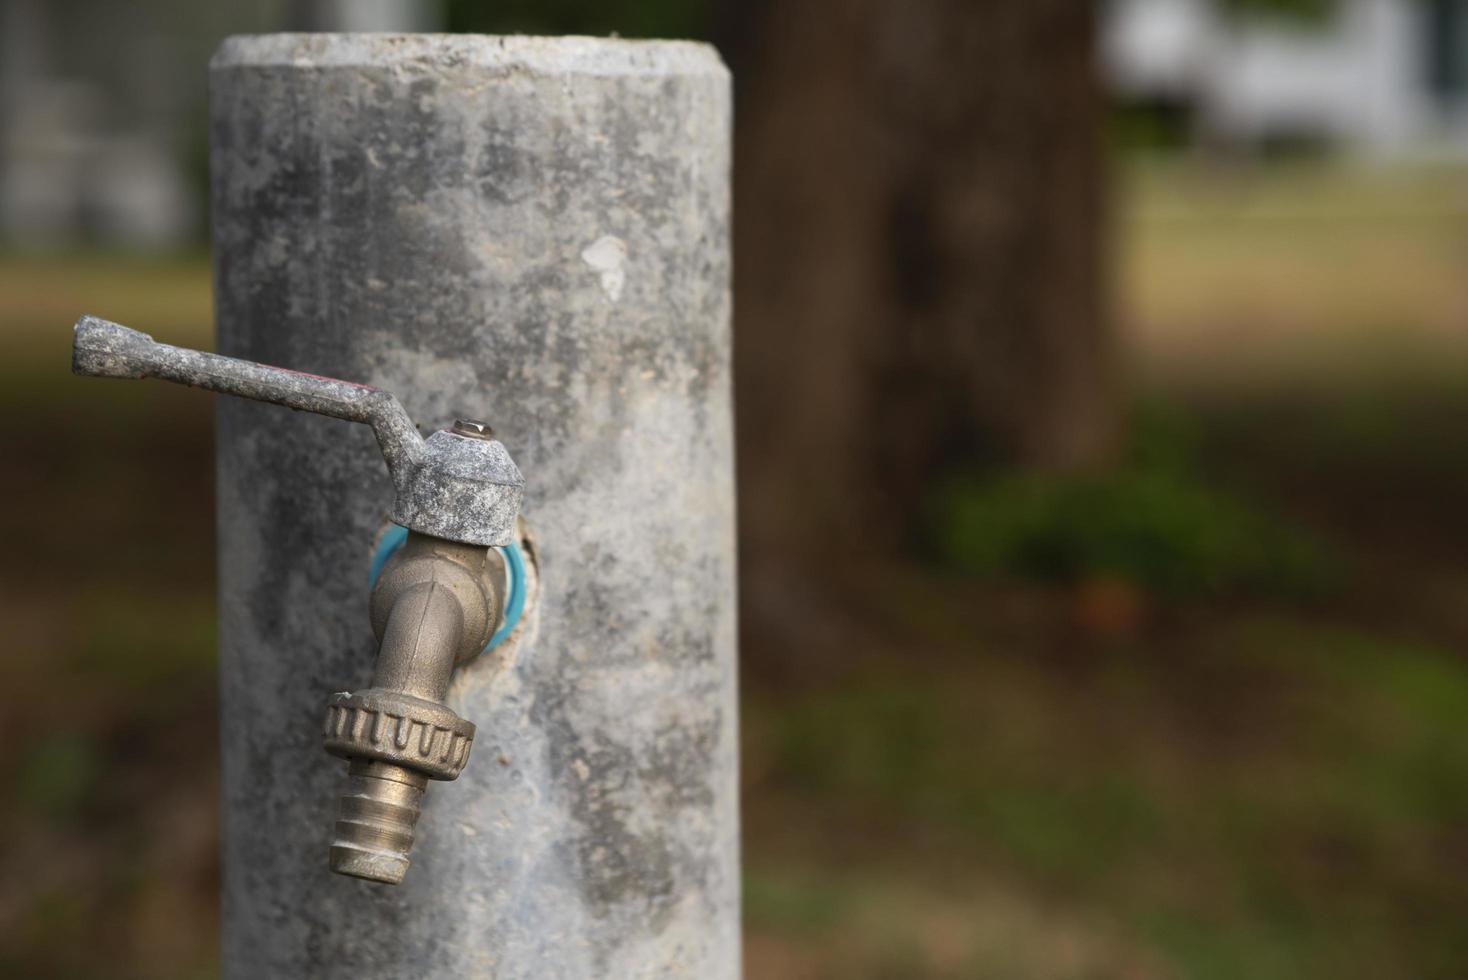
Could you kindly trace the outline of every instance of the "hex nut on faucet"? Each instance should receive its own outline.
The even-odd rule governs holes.
[[[392,884],[403,879],[427,780],[455,780],[466,764],[476,727],[443,704],[454,667],[482,653],[499,622],[505,569],[495,547],[512,544],[525,479],[487,424],[462,420],[424,440],[394,395],[380,389],[157,343],[150,336],[99,318],[84,315],[74,329],[73,372],[79,375],[120,378],[153,377],[365,424],[374,431],[396,490],[391,519],[409,530],[408,539],[384,568],[371,594],[371,619],[380,647],[371,688],[329,697],[322,741],[327,752],[349,759],[347,791],[343,794],[330,852],[333,871]]]

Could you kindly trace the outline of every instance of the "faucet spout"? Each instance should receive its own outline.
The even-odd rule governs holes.
[[[465,610],[454,590],[436,577],[404,588],[392,600],[373,679],[373,686],[387,688],[430,701],[441,702],[446,694],[464,631]]]
[[[454,668],[481,652],[499,623],[504,569],[495,550],[412,533],[380,574],[371,596],[371,618],[380,646],[371,688],[335,694],[328,701],[324,735],[325,751],[349,759],[347,788],[342,796],[330,851],[330,867],[337,872],[383,883],[398,884],[405,874],[428,779],[453,780],[466,764],[476,727],[443,704]]]

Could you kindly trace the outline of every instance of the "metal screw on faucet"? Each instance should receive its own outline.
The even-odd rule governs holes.
[[[491,426],[484,422],[476,420],[459,419],[455,421],[451,429],[454,434],[475,438],[490,439],[494,438],[494,431]]]

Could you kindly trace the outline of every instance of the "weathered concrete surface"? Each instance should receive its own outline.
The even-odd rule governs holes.
[[[368,553],[393,491],[366,428],[232,399],[219,400],[219,521],[224,791],[224,976],[261,977],[734,977],[739,973],[733,528],[728,275],[729,79],[713,50],[691,44],[572,39],[296,35],[228,39],[211,64],[213,207],[220,352],[375,385],[396,393],[420,426],[440,428],[458,415],[489,419],[528,478],[524,511],[537,538],[542,586],[532,631],[505,659],[484,658],[459,673],[448,703],[480,728],[465,774],[428,795],[407,882],[393,889],[329,874],[326,857],[342,766],[320,750],[320,715],[329,693],[366,684],[375,656],[367,612]]]

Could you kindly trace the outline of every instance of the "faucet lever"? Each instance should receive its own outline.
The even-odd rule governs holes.
[[[523,477],[501,442],[465,423],[423,438],[396,397],[383,389],[160,343],[149,335],[94,316],[82,316],[74,328],[72,372],[86,376],[137,379],[151,377],[363,424],[372,427],[396,490],[391,520],[419,533],[471,545],[504,546],[511,543],[524,485]]]
[[[417,459],[423,454],[423,441],[405,410],[391,393],[365,385],[259,364],[255,362],[159,343],[149,335],[88,314],[80,318],[74,329],[73,372],[84,376],[141,379],[151,377],[372,426],[390,469],[401,459]]]

